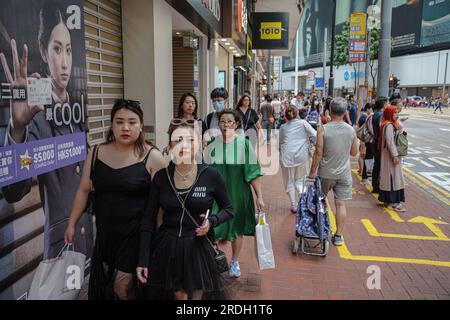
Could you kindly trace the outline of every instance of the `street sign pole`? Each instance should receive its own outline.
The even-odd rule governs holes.
[[[332,28],[331,45],[330,68],[330,76],[329,80],[328,95],[333,97],[334,93],[334,61],[335,47],[334,49],[335,43],[335,32],[336,26],[335,28],[336,20],[336,1],[338,0],[333,0],[332,19],[332,23],[331,30]]]
[[[377,91],[378,97],[383,96],[387,97],[389,94],[389,84],[390,68],[391,46],[391,37],[392,15],[392,1],[382,1],[381,20],[381,37],[380,41],[378,75],[377,87]]]
[[[444,101],[446,88],[447,80],[447,72],[449,56],[449,54],[447,51],[446,55],[446,59],[444,75],[444,79],[442,93],[442,103],[447,103]]]
[[[296,35],[296,39],[295,58],[295,64],[294,87],[294,91],[295,89],[294,95],[297,95],[298,91],[298,70],[299,66],[298,61],[299,55],[298,57],[299,49],[299,29],[297,29]]]
[[[327,34],[328,30],[329,29],[325,28],[324,33],[324,48],[323,53],[324,51],[323,68],[323,79],[324,83],[323,88],[323,95],[324,97],[326,93],[325,92],[326,88],[325,87],[326,71],[327,53]]]

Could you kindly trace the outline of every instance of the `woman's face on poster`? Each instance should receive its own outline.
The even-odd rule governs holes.
[[[48,65],[53,81],[59,88],[66,88],[70,79],[72,64],[72,55],[71,38],[70,33],[65,24],[61,22],[52,30],[48,45],[45,51],[45,55],[44,60]]]

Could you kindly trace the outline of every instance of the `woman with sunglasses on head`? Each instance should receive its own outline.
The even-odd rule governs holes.
[[[168,131],[170,152],[172,160],[167,169],[160,170],[155,175],[150,194],[149,205],[141,225],[141,233],[139,266],[136,271],[139,280],[148,285],[148,298],[159,298],[159,292],[173,292],[176,300],[187,300],[189,296],[193,299],[212,298],[222,299],[226,297],[222,280],[216,264],[214,243],[212,239],[212,229],[233,217],[233,209],[227,194],[224,180],[217,170],[202,163],[201,138],[190,120],[177,119],[172,121]],[[157,216],[161,209],[164,213],[162,224],[157,228]],[[219,209],[216,215],[209,214],[214,203],[217,203]]]
[[[154,174],[167,165],[161,153],[150,143],[145,140],[143,129],[143,112],[138,102],[129,100],[118,100],[114,105],[111,112],[111,127],[108,134],[106,143],[97,146],[88,153],[80,184],[73,203],[68,226],[64,238],[66,243],[72,243],[76,224],[81,217],[87,204],[89,191],[94,188],[94,208],[97,232],[89,284],[89,299],[135,299],[134,284],[134,274],[138,263],[139,241],[139,230],[141,221],[148,203],[149,192]]]
[[[232,258],[230,272],[230,276],[235,277],[239,277],[241,273],[238,259],[242,248],[244,235],[251,236],[255,235],[255,227],[256,225],[254,201],[250,185],[252,186],[256,195],[256,205],[258,210],[264,210],[264,205],[261,188],[261,177],[263,174],[252,145],[249,140],[242,135],[238,135],[235,130],[239,128],[240,123],[240,119],[236,112],[232,110],[224,110],[219,115],[219,124],[222,135],[209,144],[205,151],[205,161],[218,169],[226,181],[226,190],[228,190],[234,210],[235,218],[229,221],[215,229],[216,239],[224,241],[230,241],[232,244]],[[218,210],[216,208],[213,213]]]

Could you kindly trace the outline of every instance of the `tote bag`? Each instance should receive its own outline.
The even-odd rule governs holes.
[[[28,295],[28,300],[73,300],[77,299],[84,279],[85,261],[86,258],[84,254],[73,251],[73,245],[66,244],[56,258],[42,261],[39,265],[34,275]],[[72,246],[72,250],[68,249]]]

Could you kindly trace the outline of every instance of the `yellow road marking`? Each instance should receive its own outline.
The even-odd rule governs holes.
[[[450,241],[450,239],[445,236],[439,228],[440,233],[442,233],[438,236],[435,232],[436,236],[421,236],[411,235],[397,234],[381,233],[377,231],[377,230],[370,220],[366,219],[362,219],[361,221],[364,226],[368,232],[370,236],[377,237],[395,238],[415,240],[420,240],[443,241]],[[432,226],[436,228],[438,227]]]
[[[439,186],[418,174],[412,171],[408,168],[404,166],[405,175],[411,180],[415,183],[416,183],[423,188],[423,189],[431,194],[437,198],[437,199],[450,206],[450,193],[439,187]]]
[[[384,212],[385,212],[390,215],[393,220],[397,222],[404,222],[404,220],[393,210],[386,208],[382,208]],[[373,197],[378,201],[378,199],[376,195],[372,193],[372,186],[370,186],[366,184],[365,186],[366,188]],[[360,182],[362,180],[362,176],[358,174],[356,169],[354,169],[353,172],[357,177]]]
[[[402,263],[411,264],[428,265],[444,267],[450,267],[450,261],[441,261],[421,259],[400,258],[396,257],[369,256],[352,255],[345,243],[341,246],[336,247],[341,258],[346,260],[361,261],[374,261],[383,262]],[[334,215],[330,205],[327,198],[327,205],[329,213],[330,222],[333,230],[336,230],[336,221]]]
[[[441,229],[436,226],[436,224],[447,225],[449,224],[443,221],[430,218],[421,216],[418,216],[409,220],[408,221],[408,222],[415,223],[422,223],[432,231],[436,236],[442,240],[446,239],[450,240],[442,231]]]

